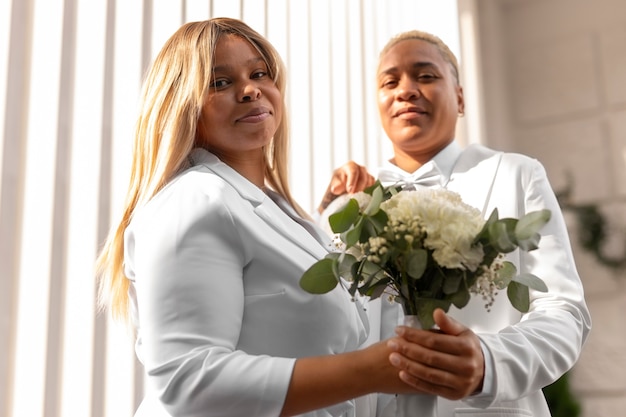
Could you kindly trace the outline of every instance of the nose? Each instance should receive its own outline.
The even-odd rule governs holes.
[[[407,101],[410,100],[414,100],[420,97],[421,93],[418,83],[413,81],[408,77],[403,77],[399,82],[396,95],[399,99]]]
[[[250,82],[244,85],[241,91],[240,96],[240,101],[245,102],[258,100],[261,96],[261,91],[257,86]]]

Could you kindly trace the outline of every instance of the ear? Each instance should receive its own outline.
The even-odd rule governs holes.
[[[462,86],[458,85],[456,87],[457,100],[458,112],[461,116],[465,113],[465,109],[464,98],[463,90]]]

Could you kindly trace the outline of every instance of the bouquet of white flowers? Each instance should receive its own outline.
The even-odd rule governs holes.
[[[337,250],[314,264],[302,276],[300,284],[307,292],[319,294],[329,292],[340,282],[353,296],[357,293],[374,299],[384,294],[402,305],[406,315],[416,315],[425,329],[433,326],[432,312],[437,308],[448,311],[452,304],[461,309],[469,302],[471,294],[481,294],[486,300],[486,309],[491,307],[496,291],[506,288],[509,300],[518,311],[526,312],[529,308],[529,287],[541,291],[548,291],[545,283],[534,275],[526,273],[517,275],[516,266],[503,259],[505,254],[518,249],[531,251],[537,248],[540,238],[538,231],[550,219],[550,210],[542,210],[529,213],[519,219],[507,218],[499,219],[496,208],[486,222],[478,210],[464,203],[458,194],[444,189],[421,189],[400,192],[396,187],[385,188],[378,181],[375,185],[351,198],[346,205],[329,217],[330,228],[337,234]]]

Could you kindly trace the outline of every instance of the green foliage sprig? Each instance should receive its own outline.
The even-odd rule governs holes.
[[[433,326],[432,313],[437,307],[447,311],[452,304],[461,309],[469,302],[471,293],[480,294],[492,301],[494,292],[506,288],[509,300],[516,309],[525,313],[529,308],[529,288],[547,292],[546,284],[539,278],[529,273],[517,274],[516,266],[502,259],[502,255],[518,249],[529,251],[537,249],[540,238],[539,231],[550,218],[550,211],[544,210],[529,213],[519,219],[499,218],[497,208],[485,222],[479,211],[464,204],[456,193],[446,190],[399,191],[393,187],[384,187],[378,182],[364,192],[369,198],[351,198],[345,206],[329,217],[331,229],[340,236],[343,247],[341,251],[331,253],[310,267],[301,278],[300,285],[308,292],[319,294],[329,292],[346,279],[348,283],[345,287],[352,296],[359,294],[375,299],[386,293],[403,307],[405,314],[417,315],[425,328]],[[395,208],[401,205],[420,209],[405,215],[389,215]],[[445,230],[453,222],[458,226],[445,231],[433,229],[433,223]],[[455,260],[450,262],[442,253]],[[360,206],[359,199],[368,202]],[[443,238],[437,236],[447,232]]]

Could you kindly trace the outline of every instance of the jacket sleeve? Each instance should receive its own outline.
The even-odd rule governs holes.
[[[495,396],[470,398],[466,400],[471,406],[485,408],[496,402],[517,400],[539,390],[553,382],[570,369],[577,360],[591,327],[591,319],[585,302],[582,284],[576,269],[563,216],[544,169],[538,161],[517,155],[508,154],[506,158],[521,158],[509,162],[498,175],[516,178],[518,215],[541,209],[549,209],[552,213],[550,221],[542,228],[539,249],[520,253],[518,271],[531,273],[543,279],[548,288],[547,292],[530,291],[530,311],[523,315],[520,322],[506,327],[495,334],[478,334],[482,341],[489,350],[494,368],[494,388]]]
[[[146,369],[151,390],[156,392],[165,409],[173,416],[217,416],[278,415],[284,402],[295,359],[250,355],[236,349],[243,318],[244,298],[242,275],[249,256],[242,238],[226,201],[237,199],[237,195],[224,195],[222,190],[216,190],[215,194],[192,192],[169,193],[148,204],[126,231],[126,270],[135,290],[139,325],[138,354]]]

